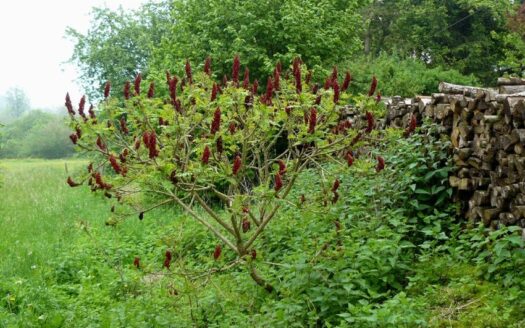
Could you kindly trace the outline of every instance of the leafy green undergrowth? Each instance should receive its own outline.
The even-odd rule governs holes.
[[[70,230],[58,230],[68,241],[35,269],[3,276],[0,282],[0,327],[334,327],[521,327],[525,325],[525,279],[525,251],[520,228],[512,227],[491,231],[481,226],[469,229],[455,216],[456,210],[450,203],[452,192],[447,186],[448,166],[447,142],[437,140],[431,129],[404,140],[398,131],[385,131],[386,141],[380,150],[387,163],[386,169],[378,174],[373,170],[375,154],[359,153],[351,174],[339,174],[336,168],[327,167],[306,172],[301,178],[289,204],[272,223],[262,239],[256,242],[257,258],[252,262],[279,292],[270,296],[252,281],[243,265],[236,265],[234,256],[225,250],[217,262],[213,260],[214,239],[190,218],[174,209],[156,209],[140,221],[135,216],[117,225],[106,226],[112,200],[90,199],[91,195],[74,188],[79,205],[77,215],[64,215],[55,222],[69,221]],[[335,175],[342,181],[338,204],[325,207],[317,192],[324,187],[316,182],[320,174]],[[169,271],[163,268],[164,252],[172,249],[174,259]],[[86,214],[99,206],[108,210],[93,217]],[[134,257],[140,257],[140,270],[133,266]],[[7,169],[7,189],[11,180]],[[305,195],[305,203],[300,204],[301,195]]]

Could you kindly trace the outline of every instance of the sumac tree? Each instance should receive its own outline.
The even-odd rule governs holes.
[[[241,70],[239,58],[235,57],[231,78],[220,83],[211,78],[210,61],[206,61],[204,72],[193,72],[190,62],[186,63],[184,78],[165,73],[170,95],[163,99],[154,97],[155,84],[142,80],[139,74],[133,82],[126,82],[123,89],[124,97],[111,97],[111,84],[107,82],[102,101],[95,112],[91,107],[86,115],[84,98],[76,111],[68,96],[65,103],[71,119],[70,126],[74,131],[70,138],[78,148],[92,154],[93,161],[84,175],[67,179],[71,187],[86,183],[95,191],[117,199],[124,204],[136,192],[152,194],[158,202],[149,208],[136,212],[142,220],[148,211],[161,205],[176,204],[218,238],[218,244],[211,254],[217,260],[225,251],[232,251],[245,263],[252,278],[269,292],[274,288],[256,272],[253,261],[257,254],[258,240],[272,220],[278,219],[280,210],[286,202],[292,204],[297,201],[288,199],[301,172],[310,167],[321,167],[324,162],[335,162],[346,168],[354,162],[353,149],[367,141],[367,136],[373,128],[372,114],[367,113],[368,123],[360,130],[352,128],[352,122],[345,120],[343,113],[354,96],[340,90],[337,71],[335,67],[327,88],[319,88],[309,82],[310,74],[299,59],[295,59],[289,70],[285,72],[279,63],[268,80],[265,93],[257,94],[257,81],[250,82],[249,70]],[[339,181],[334,178],[327,184],[325,205],[337,202]],[[372,89],[369,96],[356,97],[366,106],[376,106]],[[381,170],[384,166],[383,158],[377,167]],[[374,77],[372,88],[377,84]]]

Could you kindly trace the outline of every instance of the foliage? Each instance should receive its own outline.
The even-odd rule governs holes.
[[[466,85],[480,85],[479,81],[472,75],[464,75],[453,69],[448,69],[438,66],[430,68],[421,60],[413,58],[403,58],[398,55],[388,55],[382,52],[378,57],[372,58],[367,58],[363,57],[342,63],[341,67],[349,70],[354,77],[351,88],[357,92],[365,92],[368,88],[368,82],[362,78],[375,75],[381,83],[378,87],[381,94],[392,96],[398,95],[406,97],[412,97],[416,95],[428,95],[437,91],[439,83],[443,81]]]
[[[166,36],[167,30],[172,23],[171,17],[169,16],[170,8],[169,0],[158,4],[153,2],[145,4],[138,12],[125,12],[121,7],[118,11],[113,11],[107,8],[93,8],[91,13],[92,19],[89,30],[85,35],[72,28],[66,29],[66,36],[75,42],[75,47],[70,60],[78,66],[80,71],[79,81],[92,102],[100,98],[102,83],[110,79],[116,85],[123,85],[128,76],[134,76],[139,72],[148,73],[149,59],[153,50],[161,41]]]
[[[217,260],[224,244],[241,258],[256,257],[256,242],[272,219],[278,217],[278,210],[288,201],[287,197],[301,172],[310,166],[319,166],[323,162],[344,161],[351,156],[351,149],[365,142],[374,125],[372,117],[365,132],[349,129],[351,122],[342,120],[343,110],[350,101],[350,95],[340,90],[337,74],[332,77],[332,89],[312,90],[299,58],[293,61],[293,72],[281,72],[281,67],[277,66],[264,94],[260,96],[246,74],[241,84],[239,56],[234,58],[232,81],[220,88],[210,77],[211,72],[195,73],[187,62],[185,84],[177,88],[178,77],[168,77],[171,101],[153,97],[151,86],[146,95],[141,95],[141,75],[135,79],[133,98],[128,83],[125,88],[125,100],[107,98],[102,104],[98,119],[84,113],[82,99],[79,108],[80,117],[76,118],[68,96],[66,102],[74,132],[69,138],[80,148],[96,156],[93,165],[80,179],[92,185],[92,190],[115,196],[126,203],[129,193],[129,185],[133,183],[144,192],[159,197],[159,202],[150,209],[169,204],[177,204],[219,239],[214,255]],[[331,176],[323,177],[318,182],[325,187],[318,196],[326,202],[337,203],[339,182]],[[247,261],[253,279],[268,290],[272,289],[257,274]],[[214,196],[226,212],[223,216],[207,198]],[[150,210],[145,208],[138,214],[141,219]],[[70,178],[67,182],[73,187],[79,185]],[[202,209],[207,215],[196,214],[195,209]],[[114,171],[115,175],[104,173],[103,168]],[[294,76],[289,79],[282,79],[280,74]]]
[[[492,85],[500,73],[495,69],[507,49],[506,44],[502,42],[505,35],[509,33],[506,21],[507,14],[513,10],[513,3],[509,1],[468,0],[446,1],[433,0],[427,1],[401,0],[403,1],[376,1],[365,11],[365,15],[368,19],[368,32],[371,54],[378,54],[385,50],[394,51],[405,56],[414,56],[423,60],[433,66],[440,66],[452,68],[464,74],[473,74],[484,84]]]
[[[64,117],[63,116],[35,110],[27,113],[18,119],[5,126],[3,133],[0,137],[0,144],[2,144],[2,148],[0,152],[0,157],[5,158],[22,158],[26,157],[47,158],[62,158],[73,154],[73,148],[68,141],[68,127],[63,123]]]

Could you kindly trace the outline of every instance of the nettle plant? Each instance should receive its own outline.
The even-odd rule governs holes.
[[[68,94],[66,100],[72,130],[71,140],[79,149],[89,153],[93,159],[85,174],[75,178],[68,177],[68,184],[73,187],[86,183],[95,191],[117,199],[122,203],[135,201],[133,195],[139,192],[153,195],[158,202],[149,208],[136,211],[140,219],[150,210],[163,205],[176,204],[213,234],[219,240],[212,256],[219,258],[224,246],[233,251],[241,262],[246,263],[250,274],[257,284],[272,292],[273,287],[259,275],[254,266],[257,242],[270,222],[278,217],[279,210],[286,204],[296,205],[302,201],[288,199],[298,177],[304,170],[332,162],[338,163],[346,169],[354,163],[354,150],[366,143],[375,125],[372,109],[377,109],[377,100],[373,96],[378,82],[374,76],[368,95],[353,96],[346,91],[352,79],[348,72],[340,84],[336,67],[322,87],[311,82],[311,74],[299,59],[294,60],[290,70],[284,72],[278,63],[273,75],[268,77],[265,91],[260,94],[257,79],[251,84],[248,67],[240,77],[241,64],[237,56],[233,65],[231,80],[226,77],[219,83],[212,78],[210,58],[205,61],[203,72],[194,73],[188,61],[185,67],[185,78],[165,74],[170,96],[155,98],[155,83],[151,82],[146,92],[142,92],[143,82],[140,73],[133,83],[127,82],[124,87],[124,99],[110,97],[111,85],[106,83],[103,100],[95,111],[92,105],[86,114],[84,96],[75,112]],[[367,119],[363,128],[357,130],[345,116],[345,110],[357,98]],[[339,180],[322,175],[325,206],[338,201]],[[384,160],[379,156],[371,160],[377,161],[376,172],[384,168]],[[168,269],[171,254],[168,250],[166,256]]]

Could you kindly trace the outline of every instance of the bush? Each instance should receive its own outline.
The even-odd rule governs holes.
[[[73,155],[73,148],[68,140],[68,127],[63,123],[64,118],[62,116],[35,110],[29,112],[20,118],[5,126],[3,134],[0,137],[0,142],[3,146],[0,152],[0,157],[7,158],[25,158],[29,157],[40,158],[61,158]]]
[[[365,92],[368,87],[368,77],[375,74],[380,82],[378,89],[383,95],[390,96],[400,95],[406,97],[412,97],[416,95],[430,95],[431,93],[438,92],[438,84],[443,81],[460,84],[471,85],[479,85],[479,81],[472,75],[464,75],[454,69],[447,69],[439,66],[434,68],[429,68],[425,63],[420,60],[411,58],[405,58],[394,55],[388,55],[384,53],[374,59],[362,57],[352,61],[340,64],[341,69],[348,69],[356,77],[352,87],[355,92]]]

